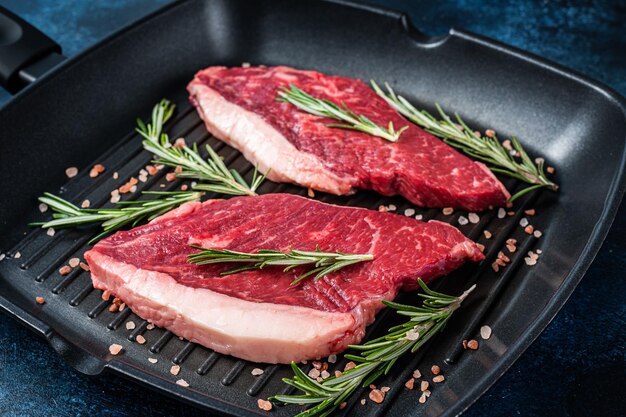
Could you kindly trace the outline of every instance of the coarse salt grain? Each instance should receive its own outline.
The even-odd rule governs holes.
[[[80,259],[75,257],[73,258],[72,258],[68,261],[70,267],[74,268],[80,265]]]
[[[181,191],[186,191],[188,189],[188,185],[187,184],[183,184],[182,186],[181,184]]]
[[[387,386],[384,386],[379,389],[384,393],[390,392],[391,388]]]
[[[180,366],[178,365],[172,365],[170,369],[170,373],[175,376],[177,376],[179,374],[180,370]]]
[[[425,394],[423,392],[421,396],[420,396],[419,400],[418,400],[420,404],[424,404],[425,403],[427,398]]]
[[[458,223],[461,225],[467,225],[469,221],[468,220],[465,216],[460,216],[458,219]]]
[[[395,205],[391,204],[387,207],[388,211],[396,211],[397,209],[397,207]]]
[[[406,333],[405,338],[410,341],[413,341],[418,339],[420,335],[419,332],[414,329],[412,329]]]
[[[336,354],[332,354],[328,356],[328,362],[332,364],[336,363],[337,359],[337,355]]]
[[[537,254],[541,254],[542,252],[542,250],[541,249],[537,249],[536,252]]]
[[[263,374],[264,372],[264,370],[259,368],[254,368],[251,372],[252,375],[254,376],[258,376]]]
[[[433,375],[438,375],[441,371],[440,367],[436,365],[434,365],[431,367],[431,371]]]
[[[492,329],[489,326],[485,325],[480,328],[480,334],[482,339],[487,340],[491,337],[492,333]]]
[[[121,352],[123,348],[121,345],[117,344],[113,344],[109,346],[109,352],[113,355],[117,355]]]
[[[43,297],[39,296],[37,296],[36,299],[35,298],[37,304],[42,305],[45,303],[45,299]]]
[[[546,169],[546,171],[550,174],[554,174],[556,170],[555,169],[554,167],[550,166],[549,165]]]
[[[138,186],[134,185],[132,186],[131,186],[129,190],[131,194],[132,193],[135,193],[137,191],[137,187]]]
[[[151,323],[149,323],[146,327],[147,330],[153,330],[155,327],[155,325]]]
[[[4,260],[6,257],[7,256],[3,253],[0,253],[0,261]]]
[[[116,196],[112,196],[110,200],[111,203],[116,203],[120,201],[120,195],[114,195]]]
[[[181,137],[181,138],[176,139],[173,146],[177,148],[182,148],[186,147],[186,143],[185,139]]]
[[[406,384],[404,384],[407,389],[412,390],[414,389],[415,378],[410,378],[409,380],[404,383]]]
[[[67,275],[68,274],[72,271],[72,268],[69,266],[65,265],[59,269],[59,274],[63,276]]]
[[[485,132],[485,135],[489,137],[493,137],[497,134],[496,133],[495,131],[491,129],[487,129]]]
[[[529,209],[524,211],[526,215],[530,216],[534,216],[536,212],[535,209]]]
[[[180,379],[176,381],[176,384],[183,387],[189,387],[189,383],[183,379]]]
[[[119,174],[118,172],[114,172],[112,176],[113,179],[117,180],[119,178]]]
[[[525,217],[521,219],[519,224],[520,224],[521,227],[525,227],[528,226],[529,222],[527,218],[526,219]]]
[[[499,208],[497,215],[497,216],[499,219],[503,219],[506,215],[506,211],[502,208]]]
[[[315,197],[315,193],[313,189],[312,188],[308,188],[307,193],[308,197],[313,198]]]
[[[140,182],[144,183],[146,182],[148,178],[147,174],[139,174],[138,178]]]
[[[272,403],[269,401],[261,399],[258,399],[257,404],[259,408],[265,411],[271,411],[272,409]]]
[[[40,212],[43,213],[47,211],[48,209],[48,208],[47,204],[43,203],[40,203],[38,207]]]
[[[174,173],[167,173],[165,179],[169,182],[174,181],[176,178],[176,174]]]
[[[248,62],[243,62],[241,65],[242,68],[248,68],[252,65]]]
[[[533,233],[534,237],[539,238],[542,236],[542,232],[538,230],[535,230]]]
[[[346,408],[347,404],[347,402],[343,401],[345,402],[342,402],[339,406],[339,410],[344,410],[342,409]]]
[[[318,378],[321,374],[321,373],[318,369],[314,368],[309,371],[308,376],[314,379]]]
[[[84,262],[80,262],[79,266],[84,270],[88,272],[90,271],[90,267]]]
[[[17,251],[17,253],[16,251],[13,257],[14,259],[18,259],[21,258],[21,252]]]
[[[467,347],[472,350],[477,350],[478,348],[478,342],[474,339],[468,340]]]
[[[157,363],[158,361],[158,359],[156,358],[148,358],[148,361],[153,364]]]
[[[347,363],[344,368],[344,372],[355,367],[356,367],[356,363],[355,363],[351,361]]]
[[[529,257],[527,257],[523,259],[528,266],[532,266],[536,265],[537,261],[536,259],[533,259]]]
[[[444,375],[438,375],[433,378],[433,382],[438,383],[440,383],[444,381],[445,379]]]
[[[405,216],[410,217],[414,215],[415,215],[415,209],[410,208],[406,208],[408,209],[405,209],[404,214]]]
[[[423,215],[421,214],[419,214],[415,216],[416,221],[417,220],[421,220],[423,219]]]
[[[330,377],[330,373],[326,370],[325,370],[323,371],[322,371],[320,376],[321,376],[322,379],[326,379]]]
[[[128,321],[125,326],[127,330],[132,330],[136,328],[136,326],[134,322],[132,321]]]
[[[49,236],[54,236],[55,232],[55,229],[51,227],[47,229],[46,234]]]
[[[427,390],[429,386],[429,382],[427,381],[422,381],[420,385],[420,390],[423,392]]]
[[[78,173],[78,169],[75,167],[70,167],[65,170],[65,173],[68,178],[72,178],[76,176]]]
[[[442,213],[445,215],[451,215],[454,211],[455,210],[451,207],[447,207],[442,209]]]
[[[365,405],[366,403],[366,399],[361,399],[360,403],[362,404],[360,405]]]
[[[412,376],[417,379],[417,378],[421,378],[421,371],[420,373],[419,369],[415,369],[412,375]]]
[[[146,343],[146,339],[141,335],[137,335],[135,338],[135,341],[139,344],[144,344]]]
[[[468,216],[469,221],[474,224],[478,223],[480,220],[480,218],[478,214],[474,213],[469,213]]]
[[[373,389],[369,394],[369,398],[375,403],[379,404],[383,402],[384,401],[385,393],[378,389]]]
[[[484,230],[483,233],[486,239],[490,239],[492,237],[492,233],[487,230]]]

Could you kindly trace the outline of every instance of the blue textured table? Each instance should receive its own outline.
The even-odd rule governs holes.
[[[626,416],[626,403],[623,391],[626,386],[625,354],[626,234],[626,208],[623,203],[615,223],[597,258],[571,298],[549,327],[516,363],[465,415],[474,416],[548,415],[553,416]],[[369,1],[408,11],[418,27],[428,34],[444,34],[451,26],[462,27],[535,53],[568,66],[609,85],[626,96],[626,7],[619,1],[552,1],[516,2],[458,0],[433,3],[428,1]],[[50,347],[7,317],[0,315],[0,416],[78,415],[93,416],[196,416],[198,411],[112,375],[103,375],[91,378],[74,371],[59,358]],[[72,56],[115,30],[155,9],[167,1],[121,0],[95,3],[79,0],[0,0],[0,4],[25,18],[60,43],[66,55]],[[0,91],[0,105],[11,97]]]

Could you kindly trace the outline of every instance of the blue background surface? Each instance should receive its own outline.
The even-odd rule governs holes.
[[[554,321],[507,373],[475,404],[463,415],[472,416],[549,416],[626,416],[625,324],[626,266],[626,208],[623,203],[609,236],[584,279]],[[368,2],[407,11],[419,29],[431,35],[445,34],[450,27],[461,27],[529,51],[567,66],[605,83],[626,96],[626,3],[618,1],[462,1],[371,1]],[[0,416],[138,416],[198,416],[198,411],[113,375],[106,374],[93,378],[79,374],[63,362],[48,345],[7,317],[0,315]],[[67,56],[73,56],[119,28],[154,10],[168,1],[120,0],[93,2],[78,0],[0,0],[3,5],[40,28],[59,43]],[[11,97],[0,91],[0,105]]]

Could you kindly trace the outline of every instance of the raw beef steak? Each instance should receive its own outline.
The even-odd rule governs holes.
[[[411,290],[417,287],[417,276],[428,282],[457,268],[467,260],[479,261],[484,257],[475,244],[450,225],[436,221],[422,222],[402,216],[363,209],[335,206],[288,194],[269,194],[256,197],[245,197],[186,204],[142,226],[115,234],[101,241],[85,254],[90,267],[94,286],[115,294],[142,317],[183,337],[223,353],[254,361],[280,363],[321,357],[344,350],[348,344],[359,342],[385,299],[392,300],[400,289]],[[308,279],[296,286],[289,285],[304,270],[298,269],[285,273],[279,266],[222,276],[220,272],[234,268],[233,264],[192,265],[187,262],[187,255],[195,251],[189,244],[251,252],[261,249],[290,249],[315,250],[316,244],[324,251],[374,255],[374,260],[348,266],[317,281]]]
[[[365,84],[361,81],[339,76],[331,76],[312,71],[301,71],[286,67],[261,67],[239,68],[211,67],[199,72],[188,86],[192,101],[211,133],[243,153],[245,157],[265,172],[271,167],[269,178],[274,181],[295,183],[310,188],[340,195],[352,193],[357,189],[372,189],[386,196],[400,194],[416,205],[431,207],[454,207],[477,211],[504,204],[510,196],[506,189],[482,163],[472,161],[438,139],[406,120]],[[327,99],[339,104],[344,103],[357,114],[364,115],[385,128],[391,120],[397,130],[409,125],[396,144],[362,132],[326,127],[338,121],[306,113],[291,104],[276,101],[278,89],[293,84],[315,97]]]

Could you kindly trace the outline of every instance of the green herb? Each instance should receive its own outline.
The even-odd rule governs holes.
[[[393,124],[390,120],[387,129],[377,125],[364,115],[357,115],[347,107],[343,102],[341,107],[328,100],[316,98],[305,92],[291,83],[289,89],[283,87],[278,93],[278,101],[290,103],[307,112],[318,116],[331,118],[345,122],[345,124],[330,124],[326,126],[330,127],[355,130],[377,136],[392,142],[397,142],[402,132],[408,128],[408,126],[403,127],[399,131],[395,131]]]
[[[293,361],[291,366],[295,375],[292,379],[284,378],[284,382],[304,392],[304,395],[277,395],[270,397],[270,401],[289,404],[311,405],[315,406],[296,415],[297,417],[326,416],[335,410],[359,388],[368,386],[381,376],[388,373],[399,357],[408,352],[413,353],[427,342],[433,335],[442,330],[452,315],[476,286],[473,286],[458,297],[450,296],[430,290],[420,279],[419,284],[425,293],[418,295],[424,299],[422,307],[417,307],[384,301],[385,305],[395,310],[401,315],[409,318],[407,322],[391,328],[386,335],[361,345],[350,346],[358,354],[346,354],[344,358],[358,363],[355,367],[345,371],[339,376],[332,376],[320,382],[308,377]]]
[[[387,92],[383,91],[375,82],[371,81],[373,89],[395,109],[414,123],[420,126],[430,133],[441,138],[448,144],[471,156],[487,163],[492,171],[509,176],[533,185],[522,190],[511,197],[510,202],[535,189],[544,187],[554,191],[558,191],[558,185],[548,179],[544,171],[544,159],[537,159],[536,164],[532,161],[517,138],[511,138],[512,150],[519,158],[514,157],[499,141],[495,134],[488,136],[482,136],[467,126],[459,115],[455,113],[456,123],[436,104],[441,120],[437,119],[425,110],[418,110],[402,96],[397,95],[386,82]]]
[[[140,223],[149,221],[184,203],[191,201],[199,201],[203,193],[190,191],[186,192],[142,192],[146,194],[159,196],[159,198],[151,200],[127,201],[115,203],[122,208],[105,208],[95,209],[81,208],[59,197],[49,193],[45,193],[37,200],[47,205],[53,210],[53,219],[46,222],[31,223],[32,226],[40,226],[44,228],[62,228],[75,227],[83,225],[100,224],[104,231],[92,239],[89,243],[93,243],[103,237],[127,225],[135,226]]]
[[[153,108],[151,123],[145,124],[141,119],[137,119],[137,132],[143,136],[143,145],[144,149],[156,155],[157,159],[152,162],[172,167],[181,167],[183,171],[176,173],[177,177],[197,179],[205,183],[197,184],[194,189],[232,195],[244,195],[255,196],[257,189],[265,179],[266,175],[260,175],[255,167],[251,184],[247,184],[237,171],[228,169],[220,157],[210,146],[206,146],[209,157],[206,161],[200,154],[195,143],[192,148],[185,145],[180,146],[172,145],[167,134],[163,132],[163,124],[172,116],[175,105],[164,99]]]
[[[249,270],[261,269],[267,266],[285,266],[284,271],[288,271],[296,267],[306,265],[313,268],[294,280],[290,285],[296,285],[304,279],[314,275],[313,279],[317,280],[330,273],[350,265],[365,261],[373,260],[373,255],[367,254],[351,254],[322,252],[318,245],[315,251],[304,251],[291,249],[285,252],[274,250],[260,250],[255,253],[248,253],[222,249],[213,249],[192,245],[190,246],[201,251],[188,256],[188,262],[199,265],[218,263],[243,263],[252,264],[222,272],[222,276]]]

